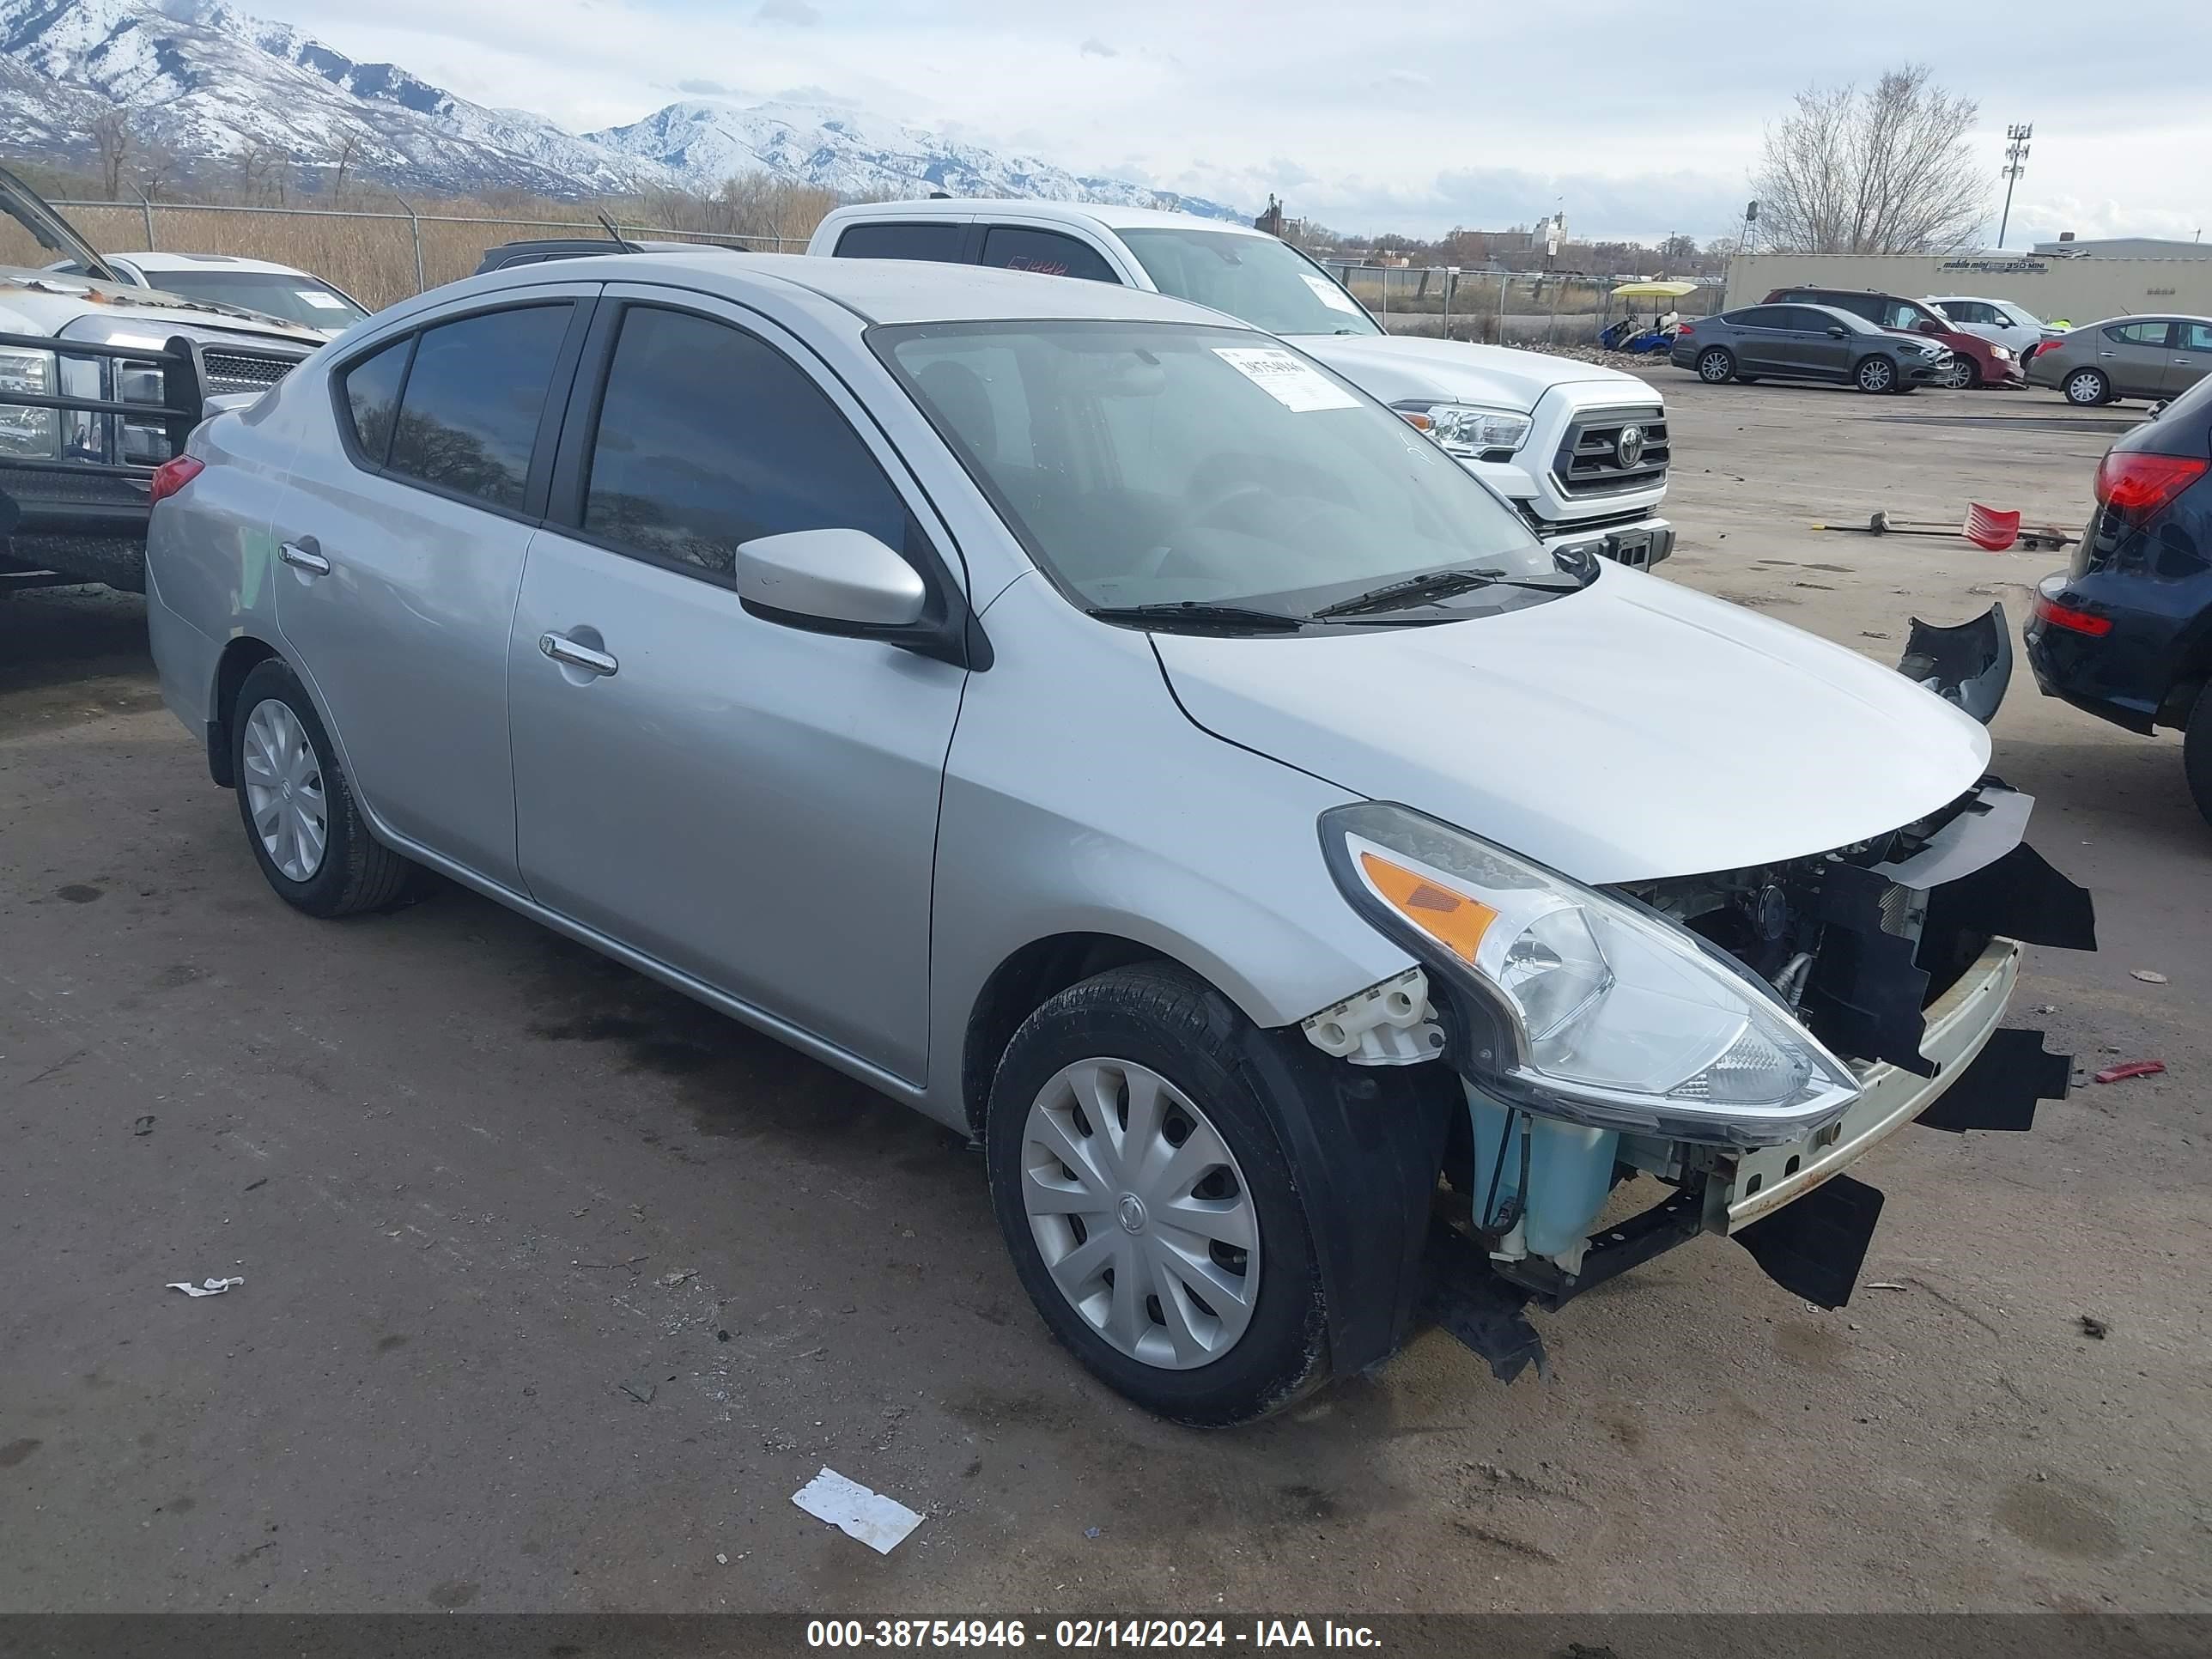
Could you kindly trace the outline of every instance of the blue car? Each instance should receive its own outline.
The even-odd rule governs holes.
[[[2041,582],[2024,635],[2028,660],[2042,691],[2131,730],[2182,729],[2187,781],[2201,812],[2212,818],[2212,380],[2208,378],[2115,442],[2100,465],[2094,492],[2098,504],[2069,569]]]

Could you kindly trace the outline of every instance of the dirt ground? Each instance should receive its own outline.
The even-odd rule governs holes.
[[[1790,1298],[1725,1240],[1701,1239],[1540,1321],[1554,1371],[1504,1388],[1449,1339],[1431,1333],[1383,1369],[1251,1431],[1204,1435],[1163,1426],[1106,1394],[1054,1346],[1023,1299],[990,1219],[977,1160],[945,1131],[481,900],[452,890],[402,914],[331,926],[294,915],[262,883],[227,794],[156,698],[136,600],[58,592],[0,602],[0,1609],[985,1610],[1088,1608],[2212,1610],[2212,1166],[2202,1082],[2211,1073],[2212,836],[2186,797],[2176,739],[2132,737],[2038,696],[2023,664],[1996,725],[1998,773],[2039,798],[2032,839],[2098,898],[2102,953],[2033,952],[2014,1013],[2090,1063],[2161,1057],[2165,1078],[2079,1090],[2027,1136],[1900,1134],[1862,1167],[1889,1200],[1857,1298],[1832,1315]],[[1970,496],[2078,527],[2096,458],[2130,415],[2069,411],[2045,393],[1869,398],[1826,390],[1706,386],[1658,368],[1674,420],[1680,552],[1665,574],[1893,660],[1911,614],[1956,621],[2002,598],[2016,629],[2030,583],[2058,557],[1811,532],[1813,520],[1960,516]],[[913,1537],[883,1558],[795,1510],[789,1497],[825,1464],[927,1512]],[[236,1273],[241,1288],[191,1301],[164,1284]]]

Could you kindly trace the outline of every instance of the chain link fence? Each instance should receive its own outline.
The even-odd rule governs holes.
[[[1333,260],[1324,253],[1314,256],[1393,333],[1514,344],[1589,344],[1608,324],[1629,315],[1647,320],[1671,311],[1687,319],[1715,315],[1722,307],[1723,284],[1714,280],[1677,299],[1619,301],[1610,297],[1613,288],[1641,280],[1640,275],[1479,270],[1437,266],[1382,266]]]
[[[594,220],[549,220],[357,209],[277,207],[142,202],[57,201],[94,246],[116,254],[143,251],[219,253],[270,260],[310,272],[353,295],[373,309],[473,273],[488,249],[510,240],[554,236],[605,238],[605,229]],[[803,251],[811,226],[794,234],[714,234],[617,221],[625,237],[682,241],[763,252]],[[55,257],[30,246],[27,254],[0,238],[0,262],[46,264]],[[0,220],[0,231],[13,231],[14,225]]]

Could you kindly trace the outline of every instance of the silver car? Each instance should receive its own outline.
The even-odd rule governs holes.
[[[318,917],[393,906],[437,871],[834,1065],[983,1142],[994,1209],[1019,1275],[1049,1328],[1115,1389],[1183,1421],[1239,1421],[1388,1355],[1421,1320],[1441,1322],[1510,1377],[1539,1347],[1528,1317],[1704,1231],[1735,1237],[1796,1295],[1844,1299],[1880,1200],[1841,1170],[1931,1106],[1958,1127],[2019,1126],[2067,1072],[2035,1033],[1998,1030],[2025,938],[2080,945],[2087,902],[2020,844],[2027,800],[1985,779],[1986,732],[1918,684],[1766,618],[1583,554],[1545,551],[1517,515],[1415,428],[1283,342],[1164,295],[1003,271],[714,253],[593,258],[480,276],[371,318],[248,410],[212,419],[157,479],[147,597],[164,697],[204,744],[270,887]],[[1660,1197],[1638,1218],[1598,1226],[1611,1190],[1641,1172]]]
[[[2069,331],[2039,351],[2027,364],[2026,377],[2030,384],[2058,389],[2069,403],[2088,408],[2127,398],[2160,402],[2179,395],[2212,371],[2212,318],[2182,316],[2119,317]]]

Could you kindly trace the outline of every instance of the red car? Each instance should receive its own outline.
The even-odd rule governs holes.
[[[1959,329],[1926,306],[1910,299],[1872,291],[1790,286],[1770,292],[1764,303],[1805,303],[1831,306],[1857,314],[1890,331],[1934,336],[1954,353],[1953,361],[1944,365],[1935,384],[1955,389],[1984,387],[2018,388],[2025,386],[2024,364],[2009,349]]]

